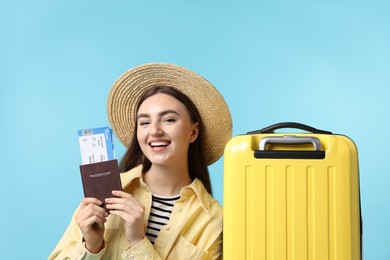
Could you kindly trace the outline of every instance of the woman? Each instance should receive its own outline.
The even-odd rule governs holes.
[[[212,196],[211,186],[207,166],[219,159],[226,143],[230,139],[232,126],[229,110],[224,100],[217,90],[206,80],[190,70],[172,64],[146,64],[128,71],[115,82],[110,92],[107,107],[107,112],[110,123],[117,137],[128,149],[120,164],[121,178],[123,191],[113,191],[113,197],[106,199],[108,213],[100,206],[102,202],[94,198],[84,198],[75,214],[70,225],[49,259],[222,259],[222,208]]]

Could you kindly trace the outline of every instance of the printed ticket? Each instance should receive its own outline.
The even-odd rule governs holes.
[[[99,127],[101,128],[96,128],[81,130],[78,131],[79,142],[82,161],[82,165],[107,161],[115,159],[115,154],[113,142],[113,138],[112,129],[108,127]]]

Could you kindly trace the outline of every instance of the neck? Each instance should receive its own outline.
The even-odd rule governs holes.
[[[189,175],[188,165],[186,164],[181,166],[179,165],[174,165],[173,167],[156,165],[152,165],[149,171],[145,173],[144,178],[145,183],[147,184],[152,193],[159,195],[166,196],[171,196],[179,194],[183,187],[189,185],[192,181]]]

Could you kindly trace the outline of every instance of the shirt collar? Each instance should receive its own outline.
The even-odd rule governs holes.
[[[135,179],[140,179],[142,182],[143,184],[142,177],[142,169],[143,169],[142,165],[140,165],[126,172],[120,174],[121,178],[122,187],[123,189],[130,185]]]
[[[182,188],[180,194],[183,197],[187,196],[189,193],[193,191],[196,195],[200,202],[204,210],[205,210],[208,214],[211,206],[211,197],[210,195],[205,188],[203,184],[199,179],[195,179],[191,184]],[[146,186],[142,179],[142,165],[140,165],[126,172],[120,174],[121,176],[122,187],[125,188],[131,184],[134,180],[139,179],[142,186]]]
[[[207,213],[211,212],[209,211],[211,206],[211,195],[208,193],[203,184],[200,180],[196,178],[191,184],[182,188],[181,193],[182,196],[186,194],[189,190],[191,190],[195,193],[201,204],[206,213]]]

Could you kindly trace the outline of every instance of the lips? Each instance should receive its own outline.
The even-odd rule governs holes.
[[[154,141],[156,142],[152,142],[149,144],[152,148],[159,147],[165,147],[169,145],[171,143],[167,141]]]

